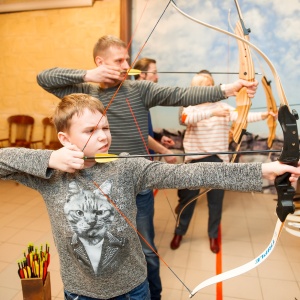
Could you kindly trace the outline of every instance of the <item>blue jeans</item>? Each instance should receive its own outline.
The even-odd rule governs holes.
[[[140,193],[136,196],[137,214],[136,223],[137,221],[137,229],[141,234],[147,241],[155,251],[157,251],[156,247],[154,243],[154,235],[155,237],[153,220],[154,216],[154,196],[152,190],[145,190]],[[160,262],[158,257],[140,237],[143,251],[144,252],[147,264],[147,275],[151,297],[151,300],[157,300],[161,299],[161,294],[162,288],[160,276]]]
[[[107,300],[150,300],[150,294],[148,282],[147,280],[129,292],[125,294]],[[77,295],[64,290],[65,300],[101,300],[101,299],[84,296]]]
[[[208,234],[210,238],[217,238],[219,225],[221,221],[222,209],[224,193],[224,190],[216,189],[211,189],[207,194],[208,209],[209,213],[208,224]],[[179,225],[175,230],[175,234],[180,235],[185,235],[188,229],[194,210],[197,201],[194,201],[186,207],[183,211],[181,215]],[[189,200],[195,197],[199,194],[199,190],[193,190],[184,189],[178,190],[179,204],[179,211],[183,208],[185,204],[189,202]],[[191,163],[202,162],[223,162],[219,157],[214,155],[215,156],[211,156],[196,160],[192,160]]]

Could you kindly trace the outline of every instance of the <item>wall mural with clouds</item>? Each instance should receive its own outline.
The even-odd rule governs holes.
[[[150,57],[157,60],[158,71],[176,71],[197,72],[202,69],[207,69],[213,72],[239,72],[237,40],[193,22],[180,14],[169,4],[169,0],[133,0],[132,15],[132,28],[133,40],[131,57],[133,61],[165,9],[165,12],[151,35],[139,57]],[[284,89],[291,108],[297,109],[300,114],[300,100],[297,93],[299,84],[300,72],[299,46],[300,34],[300,0],[253,0],[239,2],[246,28],[251,28],[250,41],[265,53],[271,60],[279,74]],[[232,32],[231,26],[235,27],[238,16],[234,0],[174,0],[178,7],[185,12],[193,17],[210,24]],[[156,128],[181,128],[178,122],[178,108],[155,107],[151,109],[152,120]],[[159,84],[174,86],[189,86],[194,74],[177,74],[159,74]],[[252,102],[252,111],[266,111],[266,102],[262,84],[260,84],[258,91]],[[263,59],[258,55],[253,55],[256,72],[265,72],[268,79],[273,81],[272,74]],[[265,121],[248,124],[248,131],[256,134],[268,135],[268,128]],[[236,81],[239,75],[213,75],[216,84]],[[280,105],[274,82],[272,86],[276,102]],[[229,104],[235,106],[235,98],[227,100]],[[281,136],[282,129],[277,125],[277,133]],[[256,75],[256,79],[260,82],[262,75]]]

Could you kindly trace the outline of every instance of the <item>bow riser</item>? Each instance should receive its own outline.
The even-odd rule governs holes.
[[[282,105],[279,109],[278,116],[278,120],[282,128],[284,136],[284,142],[281,155],[278,159],[281,163],[297,166],[299,159],[299,140],[297,126],[298,114],[294,111],[291,113],[287,105]],[[278,198],[276,210],[279,219],[284,222],[286,218],[289,213],[294,213],[295,207],[293,203],[293,199],[295,194],[295,189],[293,188],[289,179],[291,175],[289,172],[275,178],[275,187],[278,194]]]
[[[294,109],[291,113],[287,105],[282,105],[279,109],[278,116],[278,120],[280,124],[283,131],[284,138],[284,142],[282,152],[278,160],[283,163],[295,166],[297,166],[299,159],[299,141],[297,125],[298,116],[296,111]]]

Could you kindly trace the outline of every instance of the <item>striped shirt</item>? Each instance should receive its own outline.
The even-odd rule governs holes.
[[[136,81],[126,80],[116,95],[108,109],[107,114],[112,137],[112,144],[109,152],[117,154],[124,152],[132,154],[147,154],[147,150],[144,144],[148,145],[148,111],[151,107],[158,106],[182,106],[195,105],[206,102],[215,102],[225,98],[219,86],[213,87],[191,87],[187,88],[171,87],[164,87],[149,81]],[[103,89],[97,84],[85,83],[83,78],[86,73],[86,70],[79,70],[59,68],[54,68],[41,72],[37,77],[38,84],[47,91],[53,94],[59,98],[63,98],[66,95],[74,93],[84,93],[89,94],[101,100],[105,107],[107,106],[115,93],[118,87]],[[143,143],[142,137],[146,143]]]
[[[185,153],[210,152],[220,152],[228,151],[229,134],[231,123],[237,119],[238,114],[234,107],[222,102],[216,103],[207,103],[199,105],[186,107],[181,110],[181,114],[180,116],[182,124],[187,125],[187,127],[183,143]],[[212,116],[213,110],[217,108],[221,108],[225,110],[229,110],[230,112],[229,116],[223,117]],[[256,113],[249,113],[247,120],[249,122],[254,122],[262,120],[262,112]],[[185,156],[185,162],[206,157],[210,155],[201,155],[197,156]],[[229,161],[228,155],[221,154],[217,155],[225,162]]]

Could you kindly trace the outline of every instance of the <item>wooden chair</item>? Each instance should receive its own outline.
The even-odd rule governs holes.
[[[34,118],[30,116],[26,115],[12,115],[14,116],[10,116],[7,120],[9,124],[9,129],[8,138],[4,139],[0,139],[0,148],[9,147],[21,147],[30,148],[31,144],[33,130],[34,124]]]
[[[57,137],[57,134],[54,125],[51,120],[50,118],[46,117],[42,120],[43,126],[43,138],[42,140],[34,141],[31,142],[31,148],[37,149],[39,148],[56,150],[62,147],[62,146]]]

